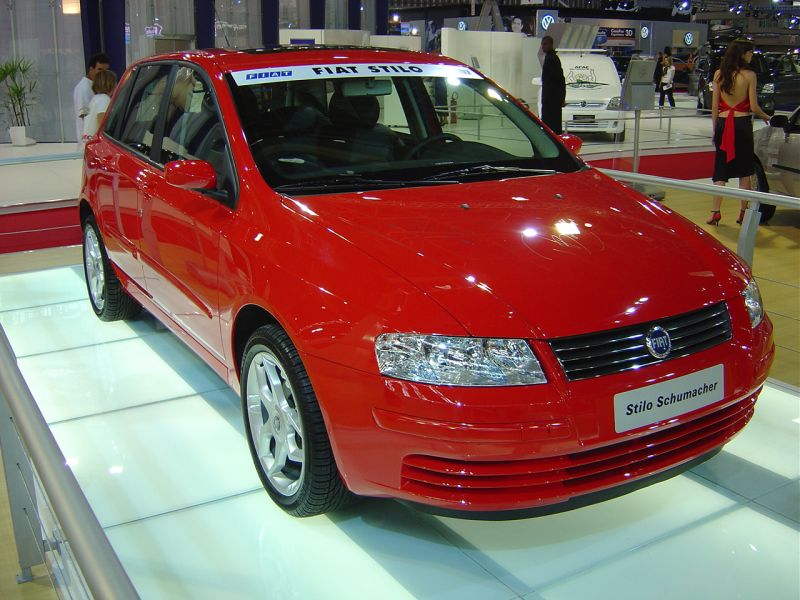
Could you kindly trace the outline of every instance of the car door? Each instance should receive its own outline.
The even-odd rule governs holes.
[[[779,174],[779,184],[781,189],[774,190],[793,196],[800,197],[800,107],[794,111],[789,120],[788,125],[784,128],[783,132],[779,132],[777,159],[773,167]]]
[[[119,234],[120,247],[118,252],[110,257],[140,286],[146,291],[143,265],[141,259],[141,222],[142,194],[141,183],[153,177],[154,164],[150,157],[156,133],[157,117],[166,99],[165,94],[172,65],[164,64],[141,65],[137,70],[121,126],[113,133],[117,141],[115,154],[111,157],[109,167],[117,174],[114,186],[114,215],[112,220]]]
[[[147,288],[154,301],[185,331],[201,344],[215,360],[224,361],[218,313],[218,268],[221,231],[233,218],[236,185],[227,137],[211,86],[206,76],[194,67],[181,65],[175,69],[169,92],[169,102],[163,111],[164,125],[160,148],[153,155],[160,168],[143,182],[142,227],[142,247]],[[217,189],[201,191],[178,188],[165,182],[163,169],[165,165],[175,160],[205,160],[213,166],[217,174]]]

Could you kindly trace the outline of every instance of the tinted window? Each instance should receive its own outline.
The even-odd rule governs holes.
[[[243,128],[255,160],[265,180],[272,186],[293,185],[296,192],[306,181],[316,187],[325,178],[352,179],[359,175],[393,185],[438,176],[461,165],[488,165],[500,167],[494,173],[500,173],[505,167],[573,172],[581,165],[560,147],[543,128],[506,95],[482,78],[416,75],[407,75],[346,78],[322,78],[236,84],[233,77],[231,83]],[[613,81],[619,82],[612,61],[607,61]]]
[[[105,127],[104,132],[111,137],[118,137],[119,126],[127,104],[136,74],[134,72],[124,80],[110,108],[110,114]]]
[[[149,156],[152,147],[156,124],[169,77],[171,67],[167,65],[147,65],[138,69],[131,93],[131,98],[125,116],[119,140],[133,149]]]
[[[765,74],[770,73],[764,58],[761,54],[754,54],[750,64],[750,68],[758,74]]]
[[[211,163],[217,173],[217,186],[219,190],[227,190],[231,182],[231,171],[225,131],[219,118],[214,96],[205,81],[191,67],[179,67],[170,92],[170,98],[165,113],[165,125],[160,157],[161,164],[177,160],[203,160]]]

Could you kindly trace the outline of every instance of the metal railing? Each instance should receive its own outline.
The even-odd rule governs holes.
[[[640,174],[631,172],[608,169],[597,169],[617,180],[645,185],[659,186],[710,195],[728,197],[746,201],[750,203],[745,215],[740,232],[737,245],[737,253],[752,267],[757,229],[760,222],[760,214],[759,209],[760,203],[765,203],[797,209],[800,209],[800,198],[778,194],[732,188],[703,183]]]
[[[93,597],[107,599],[135,599],[139,597],[74,476],[34,399],[18,367],[16,359],[4,330],[0,325],[0,415],[3,421],[2,425],[3,457],[6,464],[6,477],[9,482],[9,498],[22,575],[17,581],[30,580],[30,567],[43,562],[44,544],[41,538],[41,529],[30,525],[32,516],[37,524],[39,519],[28,511],[36,511],[32,471],[26,457],[19,457],[23,449],[34,465],[71,550],[75,556],[83,577]],[[20,452],[14,452],[14,441],[21,442]],[[14,478],[14,469],[22,475],[21,479]]]

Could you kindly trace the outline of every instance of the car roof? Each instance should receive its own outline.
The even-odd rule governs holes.
[[[275,46],[270,47],[239,50],[223,49],[219,48],[178,52],[147,57],[137,62],[139,64],[154,61],[170,60],[194,62],[208,69],[212,64],[224,72],[231,72],[256,68],[301,65],[367,63],[373,62],[390,63],[437,64],[465,66],[460,62],[441,55],[394,49],[370,47],[344,46]]]

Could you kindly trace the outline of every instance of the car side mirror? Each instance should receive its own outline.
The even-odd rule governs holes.
[[[217,175],[215,169],[209,162],[200,160],[180,160],[167,163],[165,166],[165,179],[168,184],[185,189],[196,190],[212,190],[216,189],[217,183]]]
[[[568,133],[562,133],[559,137],[562,142],[569,150],[575,154],[578,154],[582,146],[582,139],[575,135]]]
[[[788,124],[788,117],[785,115],[775,115],[771,117],[771,118],[769,123],[771,127],[778,128],[785,128]]]

